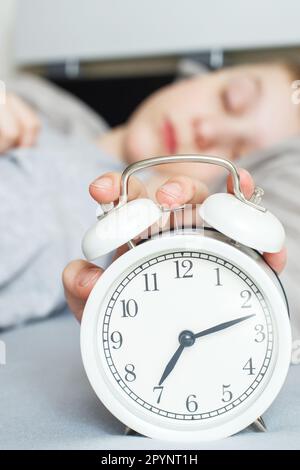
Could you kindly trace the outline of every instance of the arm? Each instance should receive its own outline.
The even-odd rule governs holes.
[[[70,260],[75,259],[81,255],[80,240],[85,229],[94,221],[95,207],[90,202],[86,189],[89,182],[98,171],[105,172],[112,168],[121,171],[123,166],[115,164],[95,146],[80,138],[66,138],[52,129],[45,122],[38,143],[35,147],[12,150],[0,158],[0,231],[1,235],[0,252],[0,329],[34,318],[41,318],[63,308],[65,303],[61,281],[61,273],[64,267]]]

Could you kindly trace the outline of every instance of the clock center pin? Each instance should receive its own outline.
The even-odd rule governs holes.
[[[188,330],[185,330],[181,332],[178,339],[180,344],[185,347],[189,347],[192,346],[195,342],[195,338],[193,333],[192,332]]]

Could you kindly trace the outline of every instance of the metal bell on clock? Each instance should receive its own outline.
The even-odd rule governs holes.
[[[112,251],[137,236],[160,219],[162,213],[159,207],[151,199],[137,199],[118,206],[100,217],[100,219],[85,233],[82,243],[82,250],[86,258],[91,261]]]
[[[280,251],[284,244],[285,238],[285,232],[281,222],[268,210],[256,204],[260,201],[261,191],[258,187],[251,201],[243,201],[234,195],[226,193],[217,193],[210,196],[204,201],[199,211],[200,215],[204,221],[217,230],[232,239],[244,245],[262,252],[276,253]]]

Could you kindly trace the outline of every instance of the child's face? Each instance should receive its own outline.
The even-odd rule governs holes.
[[[234,158],[257,149],[269,146],[289,136],[300,133],[300,110],[291,100],[292,91],[291,86],[292,80],[284,66],[273,64],[267,65],[252,65],[233,67],[178,82],[162,89],[151,96],[140,105],[129,120],[125,137],[125,154],[129,161],[136,161],[146,157],[176,153],[202,153]]]

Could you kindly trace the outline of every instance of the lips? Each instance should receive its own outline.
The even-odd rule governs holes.
[[[166,150],[170,153],[175,153],[177,148],[177,142],[176,133],[173,124],[167,119],[166,119],[163,124],[162,135],[163,133],[164,146],[165,144]]]

